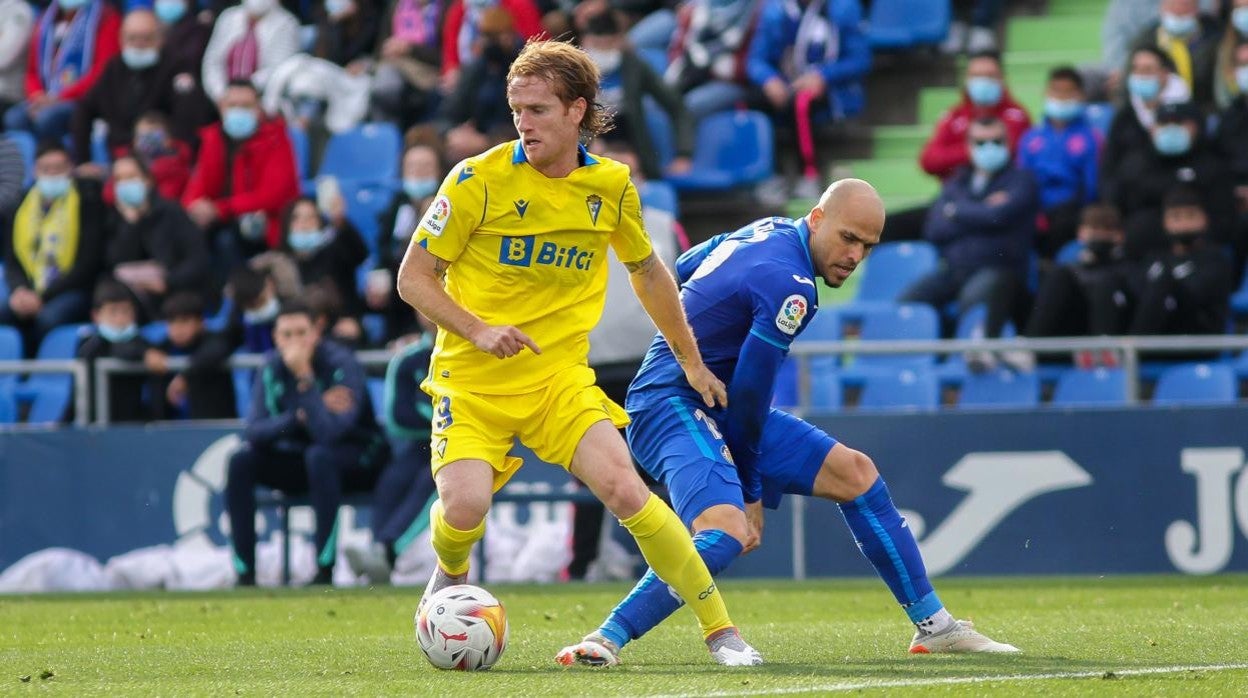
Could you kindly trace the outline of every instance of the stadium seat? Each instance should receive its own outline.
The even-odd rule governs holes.
[[[140,329],[140,333],[150,344],[162,344],[168,337],[168,324],[164,321],[156,321],[145,325]]]
[[[254,370],[249,368],[235,368],[231,371],[236,401],[236,411],[239,418],[246,419],[250,413],[251,395],[254,384]]]
[[[903,291],[915,281],[936,268],[938,261],[938,255],[934,246],[926,241],[883,243],[871,251],[855,298],[860,301],[896,301]]]
[[[935,44],[943,41],[949,29],[951,18],[950,0],[872,0],[867,25],[867,36],[872,48],[888,50],[906,49],[917,46]]]
[[[355,180],[341,180],[339,186],[347,207],[347,218],[359,231],[371,255],[376,256],[379,234],[379,217],[390,205],[393,195],[393,185]]]
[[[1052,400],[1053,406],[1078,406],[1101,407],[1126,405],[1125,384],[1125,372],[1121,369],[1098,368],[1090,370],[1070,368],[1063,371],[1058,377]]]
[[[674,128],[668,115],[654,99],[647,97],[643,99],[643,114],[645,125],[658,158],[660,166],[665,169],[675,156],[675,141]]]
[[[861,341],[904,340],[934,340],[939,338],[939,319],[935,310],[926,304],[905,303],[899,304],[875,305],[868,307],[862,315],[860,337]],[[926,368],[935,364],[935,356],[932,352],[919,354],[859,355],[856,360],[857,369],[873,367],[899,367]]]
[[[1247,264],[1239,288],[1233,292],[1230,298],[1230,308],[1233,317],[1243,317],[1248,316],[1248,266]]]
[[[1111,103],[1105,102],[1087,104],[1085,108],[1084,113],[1085,118],[1091,127],[1103,138],[1107,135],[1115,113],[1114,107]]]
[[[807,410],[824,412],[839,410],[843,404],[841,381],[834,368],[822,367],[816,368],[812,361],[810,377],[810,403]],[[789,357],[783,363],[777,375],[772,403],[774,407],[790,410],[799,406],[800,400],[800,388],[798,362],[794,357]]]
[[[922,369],[916,370],[906,368],[898,370],[882,370],[872,371],[865,374],[858,406],[860,410],[869,411],[903,409],[912,410],[935,410],[938,403],[938,387],[934,376],[930,371]]]
[[[839,375],[834,370],[811,370],[810,410],[816,412],[828,412],[841,410],[843,404],[842,385]]]
[[[310,178],[311,174],[308,170],[310,155],[310,148],[307,134],[301,129],[292,125],[288,125],[288,133],[296,165],[296,177],[301,182]]]
[[[0,424],[10,424],[15,422],[17,417],[16,400],[17,374],[13,373],[0,373]],[[20,361],[23,357],[23,348],[22,337],[19,331],[12,327],[6,326],[0,326],[0,361]]]
[[[800,335],[794,340],[795,344],[820,341],[841,341],[843,337],[840,318],[839,309],[832,307],[826,307],[817,312]],[[841,356],[834,354],[813,356],[809,359],[812,374],[835,371]]]
[[[1059,265],[1071,264],[1077,262],[1080,254],[1084,248],[1084,244],[1078,240],[1071,240],[1066,243],[1060,248],[1055,256],[1055,262]]]
[[[385,406],[385,382],[384,378],[375,377],[367,378],[366,385],[367,391],[374,410],[374,414],[379,422],[384,422]]]
[[[376,183],[392,183],[399,179],[399,163],[402,147],[402,138],[396,126],[387,122],[374,122],[364,124],[355,128],[332,136],[326,146],[317,176],[335,176],[340,182],[351,180]]]
[[[107,168],[111,166],[112,158],[107,143],[107,130],[92,129],[91,142],[91,156],[92,162]]]
[[[1158,379],[1153,397],[1154,405],[1233,404],[1237,398],[1237,380],[1233,369],[1226,364],[1203,363],[1189,363],[1170,367],[1163,371]]]
[[[25,174],[24,186],[28,186],[34,181],[34,164],[37,147],[35,139],[31,133],[24,131],[6,131],[3,136],[16,145],[23,159]]]
[[[756,111],[732,111],[713,114],[703,119],[698,126],[692,169],[689,173],[669,176],[668,181],[679,191],[718,191],[758,183],[772,176],[774,172],[774,126],[766,115]]]
[[[219,332],[224,330],[228,325],[233,309],[233,303],[231,299],[226,296],[221,302],[217,309],[210,314],[206,314],[205,319],[205,329],[211,332]]]
[[[70,404],[73,392],[73,378],[67,374],[36,374],[29,377],[17,390],[18,400],[31,402],[31,407],[27,419],[28,423],[56,423],[63,419]],[[36,355],[38,360],[66,360],[74,358],[81,338],[90,326],[85,324],[72,324],[55,328],[44,337]]]
[[[654,208],[668,212],[675,218],[679,218],[679,202],[675,189],[665,181],[653,180],[647,180],[641,188],[639,194],[643,208]]]
[[[385,316],[379,313],[366,313],[361,316],[360,322],[361,327],[368,342],[372,345],[380,345],[384,343],[386,331],[386,321]]]
[[[1032,408],[1039,404],[1039,384],[1036,372],[1020,373],[1004,368],[999,368],[994,370],[981,373],[970,373],[965,376],[962,382],[958,406],[962,408]]]
[[[634,49],[638,56],[646,63],[662,78],[667,69],[668,65],[668,60],[667,53],[664,49],[648,48]]]

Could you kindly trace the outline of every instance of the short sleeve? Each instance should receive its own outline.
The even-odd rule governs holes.
[[[645,260],[652,254],[652,245],[644,224],[639,196],[631,181],[627,181],[621,196],[619,207],[619,221],[610,239],[610,243],[620,261],[625,264]]]
[[[753,306],[753,320],[750,333],[779,348],[787,350],[793,340],[807,324],[817,308],[817,292],[813,279],[794,273],[789,269],[771,265],[763,265],[754,269],[747,275],[745,284]]]
[[[483,221],[487,194],[485,178],[475,173],[473,165],[464,162],[453,169],[443,182],[434,199],[420,220],[412,237],[412,244],[420,245],[439,258],[449,261],[455,261],[465,248],[471,235]]]

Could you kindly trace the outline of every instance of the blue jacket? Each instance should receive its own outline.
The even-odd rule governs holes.
[[[1035,182],[1030,173],[1011,164],[990,179],[982,192],[977,194],[972,191],[973,168],[964,166],[945,183],[938,198],[929,211],[924,232],[925,237],[938,247],[943,261],[954,273],[968,273],[984,267],[1006,267],[1025,272],[1036,233],[1036,220],[1039,204]],[[999,191],[1008,196],[1004,203],[987,204],[986,200]]]
[[[243,439],[253,445],[295,449],[313,444],[351,443],[378,449],[377,453],[384,454],[385,440],[378,427],[362,369],[350,350],[329,340],[321,340],[314,353],[312,362],[316,385],[304,392],[300,392],[294,375],[288,370],[277,351],[270,353],[266,364],[257,373]],[[345,386],[352,394],[352,406],[340,415],[326,408],[321,394],[337,385]],[[302,408],[306,414],[306,423],[300,423],[295,413]]]
[[[824,2],[826,18],[838,31],[839,48],[835,59],[826,60],[819,64],[819,70],[828,86],[829,97],[834,111],[838,116],[852,116],[861,112],[866,103],[862,80],[871,67],[872,58],[868,40],[861,30],[862,12],[859,0],[811,0]],[[760,87],[770,78],[779,76],[790,82],[797,76],[784,74],[783,69],[796,42],[804,8],[794,0],[765,0],[748,53],[746,72],[750,82]]]
[[[1047,118],[1039,125],[1028,130],[1020,141],[1017,158],[1018,166],[1031,172],[1040,191],[1041,206],[1046,210],[1073,200],[1084,205],[1098,200],[1099,153],[1101,144],[1100,137],[1082,116],[1069,123],[1063,131],[1056,130]]]

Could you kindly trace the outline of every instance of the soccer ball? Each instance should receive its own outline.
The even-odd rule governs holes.
[[[509,632],[509,626],[504,608],[492,594],[476,586],[463,584],[449,586],[432,595],[417,613],[415,620],[417,642],[428,660],[437,668],[469,671],[489,669],[497,662],[506,648]]]

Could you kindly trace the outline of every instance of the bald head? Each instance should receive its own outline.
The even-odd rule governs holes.
[[[831,183],[807,218],[811,234],[810,244],[813,263],[830,287],[839,287],[879,241],[885,218],[884,205],[876,190],[868,183],[859,179],[844,179]]]

